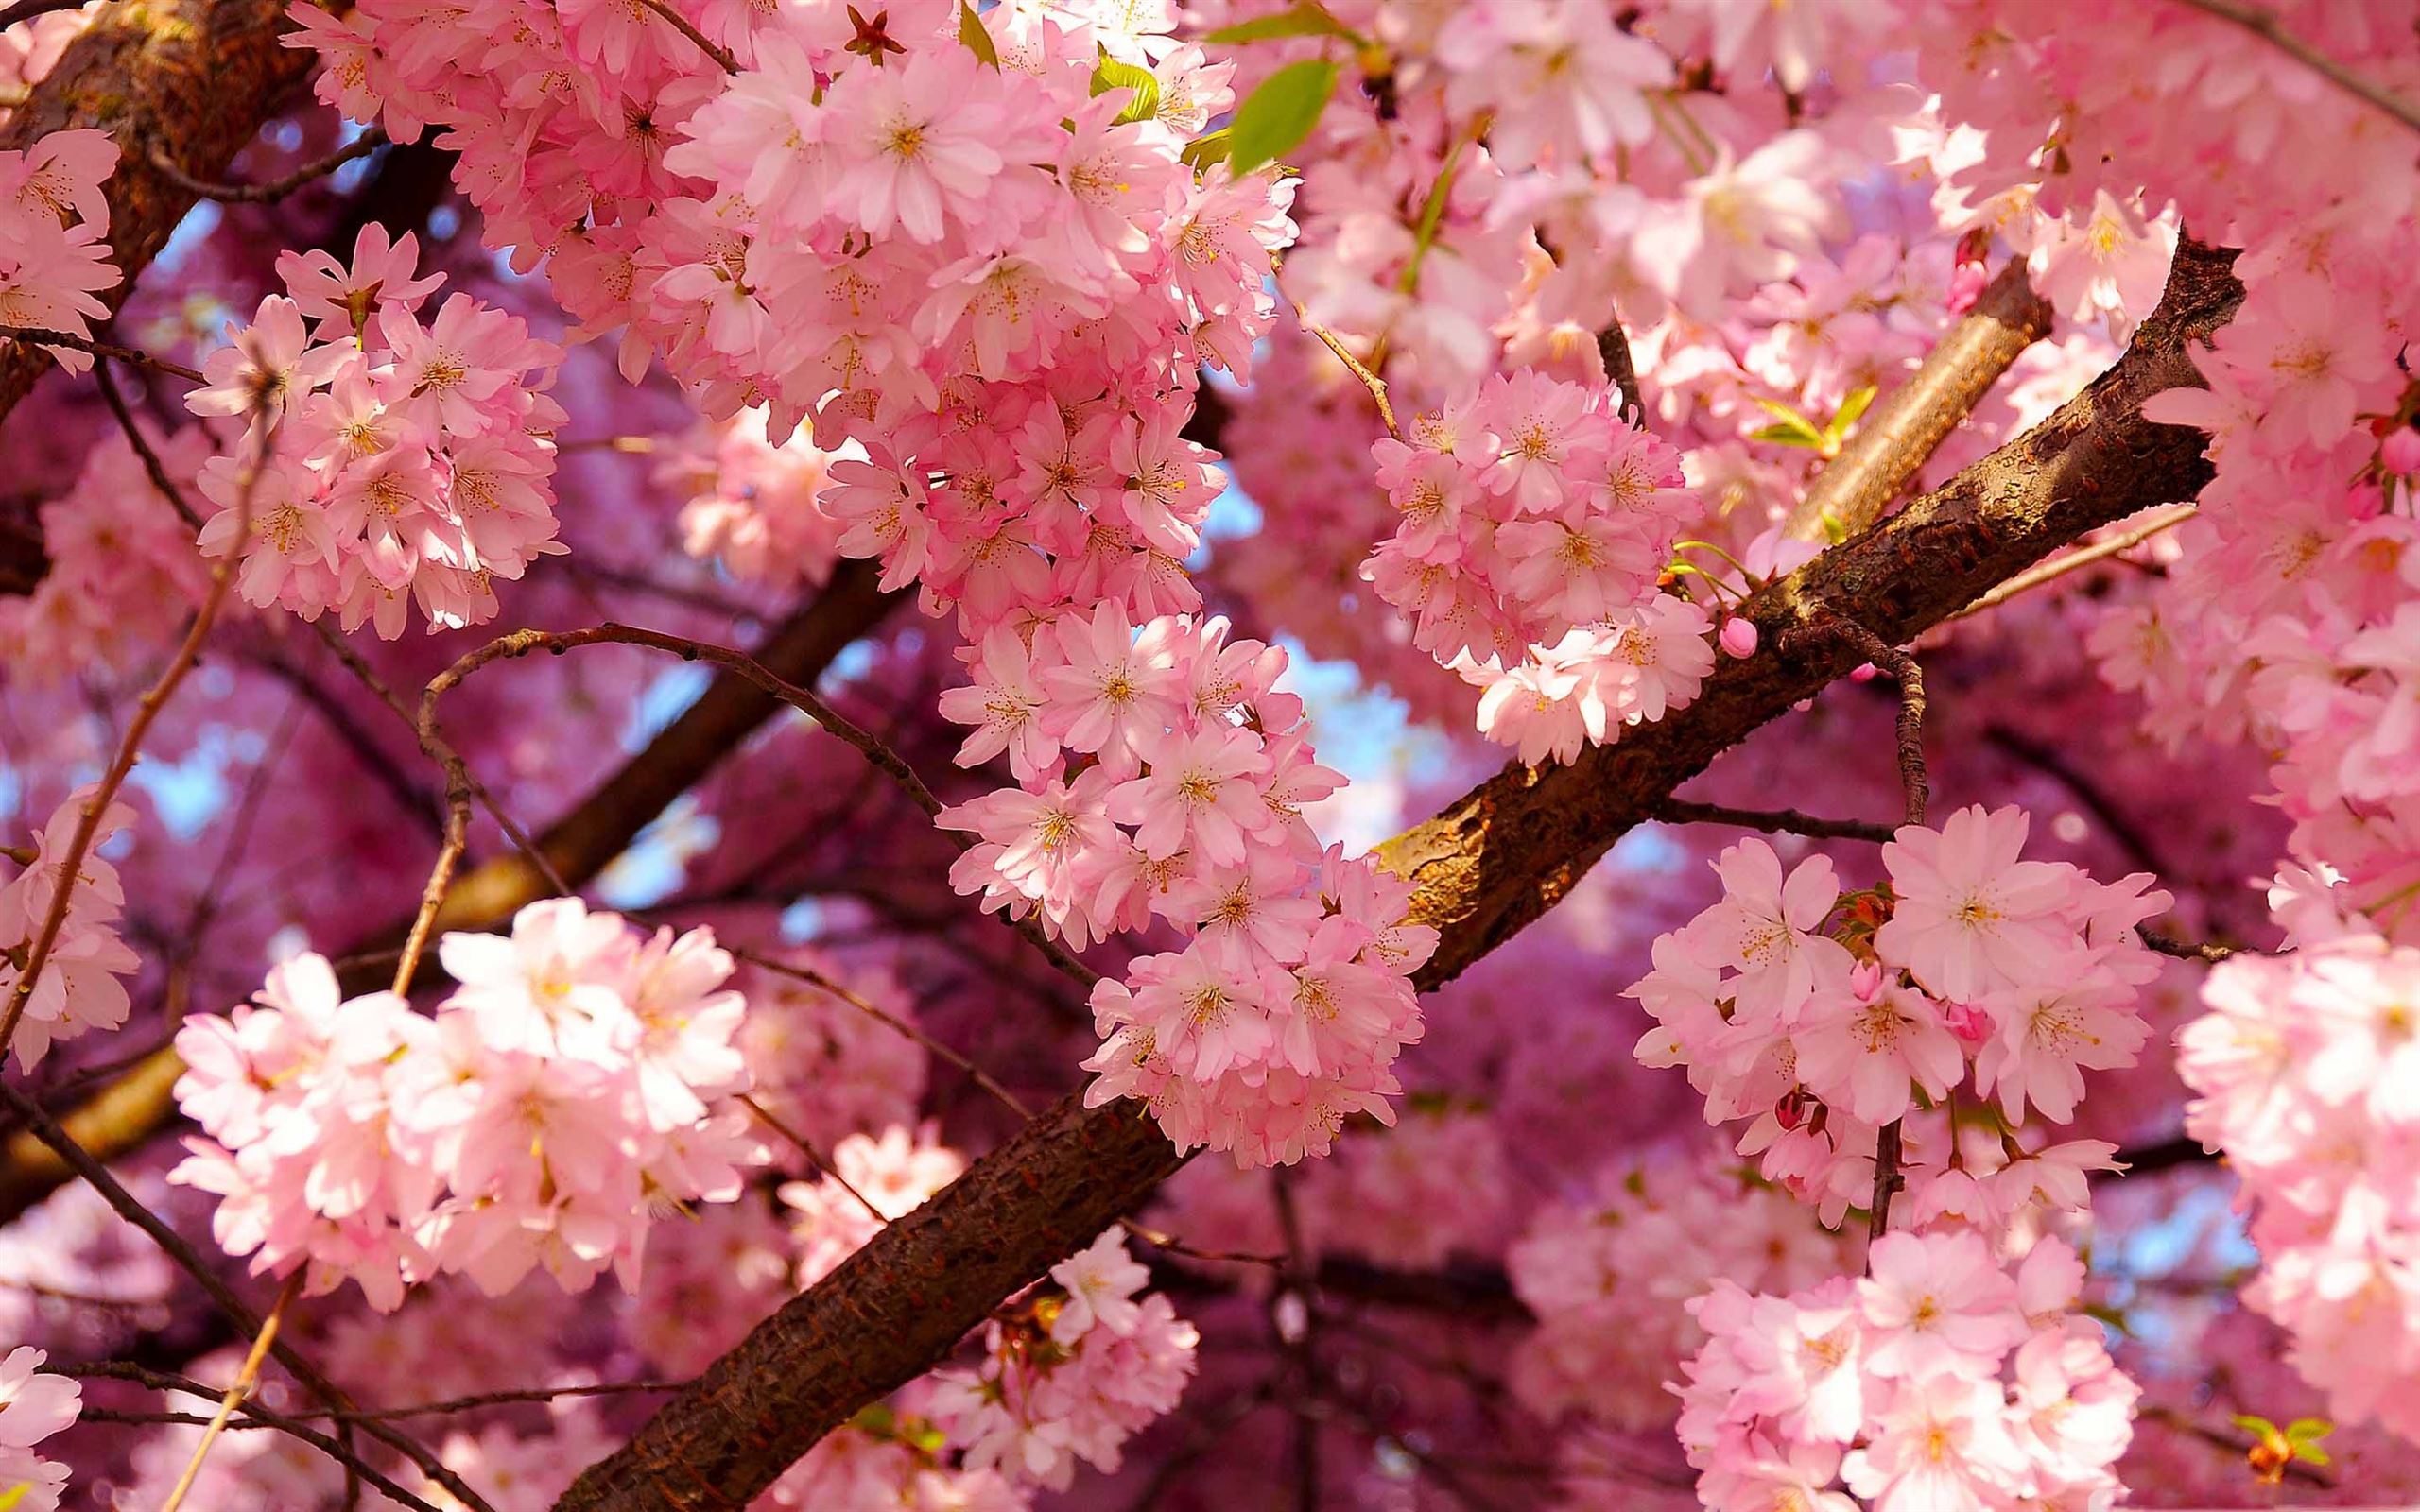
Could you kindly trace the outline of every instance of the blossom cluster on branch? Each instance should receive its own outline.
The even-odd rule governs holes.
[[[733,1100],[751,1081],[735,1041],[746,1003],[723,986],[735,964],[707,930],[647,932],[571,898],[532,904],[516,915],[511,935],[448,934],[438,954],[458,985],[431,1018],[392,991],[343,999],[329,962],[302,954],[273,970],[255,1005],[191,1019],[179,1031],[179,1105],[204,1131],[172,1178],[218,1197],[213,1227],[221,1246],[268,1275],[309,1265],[308,1290],[324,1293],[352,1278],[373,1307],[391,1312],[412,1285],[453,1272],[499,1296],[541,1265],[568,1290],[583,1289],[608,1269],[634,1288],[650,1221],[691,1203],[734,1201],[764,1150],[748,1113]]]

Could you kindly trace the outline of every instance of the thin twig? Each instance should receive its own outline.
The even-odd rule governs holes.
[[[750,1093],[737,1093],[737,1100],[765,1124],[799,1149],[820,1174],[829,1177],[854,1197],[879,1225],[887,1226],[892,1219],[840,1173],[832,1160],[825,1156],[812,1141],[766,1108]]]
[[[102,394],[131,450],[137,455],[155,489],[164,497],[188,527],[199,531],[204,523],[168,475],[159,455],[143,435],[110,369],[110,358],[96,358],[93,372]]]
[[[311,182],[389,144],[383,128],[372,127],[345,147],[267,182],[250,185],[210,182],[189,175],[161,147],[155,146],[148,154],[152,167],[177,186],[204,199],[239,203],[268,203],[277,201]]]
[[[164,372],[197,384],[203,382],[203,374],[197,369],[124,346],[43,328],[0,325],[0,337],[38,346],[60,347],[81,352],[97,358],[106,357]]]
[[[2163,514],[2130,530],[2043,562],[2010,578],[1984,594],[1952,619],[1976,615],[2074,571],[2128,551],[2194,517],[2198,510],[2188,504]]]
[[[341,1436],[332,1436],[308,1426],[300,1417],[278,1412],[249,1400],[239,1407],[245,1420],[229,1423],[230,1430],[267,1429],[282,1432],[312,1447],[345,1469],[349,1483],[358,1477],[400,1503],[422,1512],[442,1512],[439,1507],[408,1490],[358,1456]],[[80,1378],[100,1378],[128,1381],[164,1393],[173,1392],[203,1398],[217,1397],[218,1391],[186,1376],[149,1369],[128,1361],[64,1363],[45,1367],[55,1373]],[[136,1413],[85,1406],[79,1416],[88,1420],[206,1425],[211,1419],[200,1415],[176,1412]],[[342,1425],[342,1435],[351,1435],[354,1426],[349,1422]]]
[[[418,725],[425,743],[436,739],[436,707],[442,696],[484,665],[543,650],[559,655],[579,647],[602,644],[637,645],[723,667],[812,718],[824,730],[857,749],[871,765],[887,776],[928,816],[938,816],[943,807],[909,764],[877,737],[849,720],[812,691],[788,682],[742,651],[663,632],[609,623],[569,631],[521,630],[501,636],[468,653],[433,678],[424,690]],[[398,967],[398,981],[409,981],[461,848],[451,839],[457,830],[466,830],[468,799],[449,772],[447,841],[431,878]],[[1013,919],[999,917],[1063,973],[1089,989],[1099,976],[1049,937],[1031,915]],[[955,844],[971,845],[972,839],[950,832]]]
[[[1207,1262],[1251,1264],[1284,1270],[1290,1263],[1287,1256],[1249,1252],[1202,1249],[1187,1245],[1173,1235],[1153,1229],[1131,1218],[1119,1219],[1120,1228],[1130,1235],[1165,1252],[1185,1258]]]
[[[970,1058],[821,972],[751,950],[734,949],[733,955],[759,969],[797,980],[826,992],[896,1032],[965,1074],[979,1087],[1023,1120],[1031,1118],[1032,1109]]]
[[[1297,305],[1297,313],[1303,326],[1327,348],[1367,389],[1375,403],[1380,418],[1389,436],[1400,439],[1401,434],[1389,396],[1387,383],[1362,362],[1335,335],[1325,328],[1310,320],[1305,311]]]
[[[1921,670],[1912,655],[1888,644],[1864,625],[1844,619],[1829,618],[1811,622],[1790,632],[1791,637],[1826,637],[1848,642],[1878,670],[1891,675],[1899,685],[1899,711],[1897,720],[1897,756],[1903,789],[1907,824],[1921,825],[1926,821],[1930,790],[1922,740],[1922,725],[1927,703]]]
[[[251,1395],[257,1383],[263,1363],[273,1345],[285,1315],[307,1274],[307,1267],[298,1267],[287,1279],[263,1320],[236,1375],[220,1399],[219,1404],[193,1449],[183,1469],[163,1504],[162,1512],[178,1512],[199,1472],[210,1451],[240,1403]]]
[[[505,809],[491,790],[464,765],[461,774],[473,799],[485,808],[505,836],[558,895],[567,895],[573,890],[537,841]],[[343,637],[325,617],[311,623],[315,632],[337,662],[417,736],[420,722],[409,705]],[[447,757],[436,755],[442,766]],[[453,748],[440,742],[448,753]]]
[[[1597,335],[1597,347],[1609,380],[1624,401],[1620,417],[1636,426],[1644,426],[1647,415],[1633,353],[1617,313]]]
[[[2137,935],[2145,946],[2156,953],[2178,959],[2214,964],[2242,954],[2266,954],[2213,943],[2184,941],[2146,929],[2137,929]]]
[[[209,590],[182,642],[156,681],[140,697],[108,770],[81,807],[67,849],[60,858],[52,899],[0,1020],[0,1060],[5,1058],[31,994],[65,924],[83,867],[100,821],[139,758],[142,742],[161,712],[198,660],[200,645],[213,627],[234,579],[234,558],[231,556],[215,566]],[[266,455],[268,431],[262,431],[244,465],[238,488],[239,537],[249,530],[253,491]]]
[[[741,69],[733,54],[714,42],[680,13],[666,0],[640,0],[641,4],[672,25],[712,59],[728,74],[736,75]]]
[[[2276,13],[2266,8],[2238,0],[2177,0],[2184,5],[2241,27],[2300,62],[2350,95],[2367,102],[2410,128],[2420,131],[2420,108],[2321,51],[2288,29]]]
[[[1900,1120],[1893,1120],[1878,1130],[1874,1179],[1869,1212],[1869,1247],[1887,1234],[1892,1198],[1905,1184],[1900,1166],[1902,1151],[1902,1129]]]
[[[1896,832],[1893,826],[1866,821],[1822,818],[1794,810],[1753,811],[1673,799],[1656,804],[1650,816],[1665,822],[1732,825],[1769,833],[1788,833],[1815,838],[1851,839],[1879,843],[1890,841]]]

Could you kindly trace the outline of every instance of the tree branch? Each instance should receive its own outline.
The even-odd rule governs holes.
[[[2151,393],[2201,383],[2185,348],[2225,323],[2241,299],[2232,255],[2182,245],[2166,299],[2116,366],[2050,419],[1893,518],[1753,596],[1743,608],[1773,652],[1720,666],[1693,704],[1572,764],[1538,771],[1511,766],[1440,815],[1379,848],[1381,861],[1417,885],[1411,917],[1441,929],[1439,951],[1414,980],[1425,990],[1445,982],[1553,905],[1612,844],[1723,750],[1864,661],[1831,638],[1784,653],[1780,632],[1825,616],[1852,618],[1890,643],[1904,644],[2080,534],[2150,505],[2193,497],[2210,475],[2200,433],[2144,421],[2138,408]],[[662,1408],[623,1449],[588,1469],[556,1503],[557,1512],[737,1512],[833,1428],[937,1363],[996,1305],[1133,1208],[1182,1161],[1141,1108],[1126,1100],[1093,1110],[1067,1097],[771,1316]]]
[[[174,143],[187,173],[216,180],[315,65],[316,53],[281,45],[285,0],[115,0],[96,12],[26,101],[0,126],[0,150],[22,150],[43,136],[63,129],[93,127],[115,136],[122,155],[105,188],[111,210],[110,260],[122,281],[101,297],[114,314],[197,198],[150,162],[150,144]],[[0,419],[23,397],[51,363],[35,350],[12,344],[0,352]]]
[[[2301,63],[2350,95],[2370,104],[2408,127],[2420,131],[2420,107],[2329,56],[2290,31],[2273,10],[2239,0],[2179,0],[2187,7],[2243,28]]]
[[[2053,317],[2048,304],[2031,288],[2022,258],[2012,261],[1986,287],[1974,305],[1942,338],[1905,384],[1876,404],[1835,458],[1814,478],[1786,524],[1786,533],[1796,540],[1822,541],[1832,531],[1850,536],[1869,526],[2028,346],[2047,335]]]

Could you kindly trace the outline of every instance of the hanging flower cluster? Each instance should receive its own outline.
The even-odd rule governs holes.
[[[1875,1244],[1866,1278],[1841,1277],[1791,1296],[1753,1295],[1726,1280],[1691,1307],[1708,1343],[1684,1366],[1680,1437],[1700,1475],[1699,1501],[1715,1512],[1762,1512],[1787,1505],[1837,1512],[1975,1512],[2014,1505],[2098,1505],[2119,1491],[2114,1469],[2129,1443],[2137,1387],[2109,1358],[2097,1323],[2075,1314],[2084,1266],[2060,1240],[2043,1239],[2012,1272],[1973,1233],[1893,1234]]]
[[[272,971],[256,1005],[187,1020],[175,1043],[188,1069],[175,1087],[180,1108],[206,1132],[170,1178],[218,1196],[213,1229],[229,1254],[251,1255],[254,1273],[284,1275],[307,1263],[315,1293],[354,1279],[374,1308],[391,1312],[411,1285],[451,1271],[499,1296],[542,1264],[568,1290],[581,1290],[609,1267],[634,1288],[649,1222],[692,1201],[733,1201],[764,1151],[734,1097],[751,1079],[735,1041],[746,1005],[723,986],[735,964],[705,929],[647,935],[615,914],[591,913],[575,898],[524,907],[510,936],[448,934],[439,956],[458,986],[429,1018],[390,991],[344,1000],[328,961],[302,954]]]
[[[251,417],[246,441],[200,469],[199,490],[218,509],[199,538],[206,556],[240,556],[239,590],[252,605],[283,607],[311,620],[333,608],[348,631],[368,620],[383,637],[400,636],[415,601],[432,631],[486,621],[496,612],[493,580],[517,578],[536,557],[558,552],[551,481],[562,410],[545,395],[562,351],[529,335],[526,321],[462,294],[450,296],[427,323],[417,313],[443,278],[415,276],[418,244],[410,233],[392,243],[375,225],[361,231],[349,266],[326,252],[281,253],[277,268],[289,293],[264,298],[248,326],[229,326],[230,344],[212,353],[186,407],[201,417]],[[251,455],[265,436],[267,450],[254,478]]]
[[[1676,452],[1621,416],[1622,397],[1603,383],[1581,384],[1529,370],[1487,378],[1470,398],[1414,421],[1409,441],[1384,438],[1373,445],[1378,481],[1401,519],[1359,572],[1384,600],[1411,616],[1413,643],[1483,690],[1478,715],[1481,733],[1515,748],[1526,764],[1572,759],[1585,744],[1610,744],[1623,729],[1688,704],[1714,663],[1708,616],[1691,600],[1657,592],[1680,532],[1702,509],[1685,485]]]
[[[115,1029],[127,1021],[130,1002],[123,979],[139,970],[142,960],[120,937],[119,925],[126,896],[115,866],[96,852],[101,844],[134,821],[133,809],[115,800],[101,811],[69,888],[67,908],[7,1049],[26,1068],[38,1064],[54,1043],[97,1029]],[[86,805],[98,790],[90,783],[70,794],[35,836],[35,858],[0,889],[0,1004],[18,991],[33,948],[66,879],[66,861]]]
[[[1843,899],[1829,858],[1813,855],[1786,874],[1772,847],[1754,838],[1728,848],[1717,863],[1723,900],[1653,944],[1654,971],[1630,990],[1658,1022],[1636,1049],[1642,1064],[1685,1067],[1712,1123],[1749,1119],[1739,1149],[1761,1157],[1763,1175],[1820,1207],[1828,1223],[1867,1197],[1878,1129],[1920,1108],[1934,1108],[1970,1079],[1977,1097],[1994,1099],[2012,1126],[2031,1114],[2066,1124],[2083,1091],[2083,1071],[2131,1066],[2148,1037],[2135,996],[2161,966],[2135,930],[2171,902],[2146,873],[2101,885],[2070,864],[2021,860],[2030,820],[2020,809],[1960,809],[1939,829],[1908,824],[1881,850],[1890,887]]]
[[[2408,1157],[2420,1131],[2420,949],[2350,929],[2332,936],[2308,932],[2297,950],[2285,956],[2238,955],[2213,969],[2203,988],[2204,1014],[2178,1034],[2180,1074],[2199,1096],[2187,1108],[2187,1131],[2225,1157],[2240,1183],[2262,1268],[2243,1296],[2251,1306],[2290,1330],[2293,1365],[2330,1395],[2332,1414],[2346,1422],[2374,1416],[2398,1434],[2420,1436],[2420,1216]]]
[[[1115,1228],[1050,1271],[1057,1291],[1039,1294],[1017,1316],[986,1325],[984,1363],[973,1371],[938,1371],[931,1412],[952,1439],[966,1445],[965,1464],[972,1469],[995,1469],[1012,1483],[1058,1490],[1069,1487],[1079,1460],[1107,1473],[1119,1469],[1123,1443],[1141,1428],[1172,1409],[1196,1367],[1197,1330],[1177,1316],[1164,1294],[1140,1295],[1150,1274],[1131,1258]]]

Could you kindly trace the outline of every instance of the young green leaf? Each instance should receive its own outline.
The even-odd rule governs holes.
[[[1824,444],[1824,438],[1804,420],[1794,420],[1765,427],[1750,434],[1750,439],[1789,446],[1821,450]]]
[[[2283,1431],[2289,1442],[2305,1443],[2326,1437],[2334,1432],[2335,1425],[2326,1419],[2302,1418],[2290,1423]]]
[[[1351,39],[1357,46],[1365,44],[1362,38],[1312,0],[1304,0],[1284,12],[1256,18],[1212,31],[1201,40],[1207,43],[1240,44],[1260,41],[1307,36],[1331,36]]]
[[[971,0],[959,0],[959,12],[958,40],[975,53],[978,60],[997,71],[1000,65],[995,44]]]
[[[2230,1418],[2234,1425],[2239,1429],[2264,1438],[2279,1435],[2279,1431],[2275,1424],[2263,1417],[2248,1414],[2237,1414]]]
[[[1250,173],[1291,151],[1307,138],[1337,88],[1338,65],[1323,59],[1296,62],[1275,72],[1253,91],[1236,109],[1229,128],[1233,166],[1237,174]]]
[[[1127,89],[1132,92],[1131,100],[1115,119],[1121,123],[1143,121],[1156,116],[1160,102],[1160,92],[1156,78],[1146,69],[1115,60],[1103,53],[1098,62],[1092,77],[1091,92],[1096,97],[1114,89]]]
[[[1848,431],[1863,415],[1876,397],[1878,390],[1875,386],[1864,386],[1848,394],[1827,428],[1828,434],[1836,440],[1844,438]]]
[[[1181,161],[1198,172],[1205,171],[1212,165],[1226,159],[1230,149],[1230,131],[1222,127],[1191,141],[1180,152]]]

